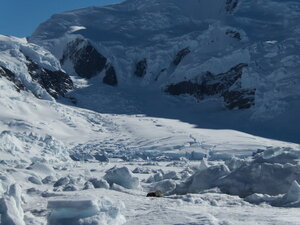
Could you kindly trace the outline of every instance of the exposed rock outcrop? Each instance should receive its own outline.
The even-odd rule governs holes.
[[[196,79],[185,81],[180,82],[176,84],[172,84],[168,86],[165,91],[173,95],[189,94],[201,100],[206,96],[212,96],[216,95],[224,97],[225,106],[229,109],[237,108],[242,109],[250,108],[254,103],[255,89],[242,89],[240,81],[242,74],[243,68],[247,66],[244,62],[233,67],[227,72],[215,75],[210,72],[206,72],[200,79]]]
[[[107,59],[96,50],[89,41],[84,40],[80,39],[76,39],[75,41],[71,42],[68,44],[63,56],[61,60],[62,65],[63,64],[69,59],[73,63],[75,72],[81,77],[89,79],[90,78],[97,75],[99,73],[104,69],[107,61]]]
[[[19,92],[22,90],[25,90],[25,88],[23,84],[22,84],[20,80],[17,79],[14,73],[4,67],[0,66],[0,77],[4,77],[8,80],[14,84],[15,89]]]
[[[41,67],[37,64],[27,57],[27,65],[28,71],[34,81],[38,82],[52,97],[57,98],[60,96],[64,96],[67,92],[73,89],[73,83],[69,75],[65,73],[62,71],[52,71]]]
[[[238,0],[226,0],[226,11],[230,13],[234,13],[233,12],[238,5]]]
[[[148,60],[144,59],[140,61],[136,64],[136,69],[134,74],[139,77],[144,77],[146,75],[147,71],[147,61]]]
[[[185,48],[181,50],[177,53],[177,54],[174,60],[173,59],[173,64],[177,66],[178,65],[179,65],[181,61],[182,61],[185,56],[186,56],[191,52],[189,48]]]
[[[234,108],[243,109],[251,108],[255,103],[255,89],[245,89],[243,90],[236,90],[224,92],[222,95],[224,97],[224,101],[226,108],[231,109],[236,109]]]
[[[103,83],[113,86],[116,86],[118,83],[117,77],[114,67],[112,65],[108,65],[106,69],[105,75],[103,79]]]
[[[238,40],[239,40],[243,39],[241,38],[241,34],[237,31],[232,30],[228,30],[224,33],[227,35]]]

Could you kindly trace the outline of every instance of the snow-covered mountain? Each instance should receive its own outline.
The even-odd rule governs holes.
[[[218,128],[232,128],[270,137],[299,142],[297,135],[299,124],[294,123],[300,110],[299,105],[300,82],[299,69],[299,27],[300,17],[299,12],[300,2],[294,1],[220,0],[207,1],[203,0],[151,0],[147,1],[137,0],[128,0],[121,3],[104,7],[93,7],[76,10],[52,16],[49,20],[40,25],[28,40],[45,48],[55,55],[60,61],[64,70],[70,75],[89,79],[95,77],[106,84],[129,90],[136,89],[149,89],[174,95],[191,95],[201,102],[208,101],[216,104],[214,113],[221,112],[216,116],[221,118],[226,110],[240,109],[247,112],[237,113],[244,125],[233,125],[238,123],[232,120],[227,124]],[[198,125],[204,121],[188,120]],[[208,104],[201,104],[197,107],[203,109]],[[89,105],[88,108],[95,109],[98,105]]]
[[[16,90],[27,90],[36,96],[36,97],[50,100],[64,95],[69,91],[73,89],[73,83],[69,75],[68,75],[63,71],[59,62],[50,52],[36,45],[27,42],[26,39],[15,38],[15,37],[0,36],[0,75],[10,82],[14,83]]]
[[[0,225],[62,225],[181,224],[299,224],[300,188],[300,129],[298,118],[300,112],[299,39],[300,5],[299,1],[256,0],[128,0],[119,4],[81,9],[56,15],[40,25],[33,35],[27,38],[0,36]],[[164,197],[150,199],[145,196]]]

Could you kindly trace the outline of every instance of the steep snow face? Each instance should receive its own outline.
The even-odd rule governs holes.
[[[289,111],[288,117],[300,110],[298,106],[300,79],[298,75],[299,67],[299,54],[297,50],[300,44],[299,36],[300,28],[300,5],[299,1],[255,0],[214,0],[208,2],[204,0],[128,0],[118,4],[102,7],[93,7],[76,10],[52,16],[49,20],[39,26],[28,40],[43,46],[52,52],[57,58],[62,59],[63,68],[70,74],[88,78],[99,75],[104,83],[114,86],[149,86],[154,89],[165,90],[169,85],[173,85],[177,94],[189,94],[201,100],[208,96],[222,99],[225,108],[232,109],[246,109],[253,108],[251,119],[270,119]],[[230,74],[231,69],[241,64],[248,64],[240,72],[240,77],[224,89],[217,88],[224,85],[224,80],[210,79],[213,96],[206,93],[207,88],[203,82],[207,78],[207,74]],[[192,83],[196,86],[186,86],[187,91],[180,91],[182,87],[177,85],[182,82]],[[84,68],[90,68],[83,76],[81,72]],[[198,92],[204,93],[199,97]],[[97,55],[92,57],[88,55]]]
[[[50,100],[59,96],[64,96],[65,93],[73,88],[73,83],[69,76],[64,72],[63,72],[59,62],[50,52],[39,46],[27,42],[26,39],[22,39],[13,37],[9,37],[0,35],[0,77],[12,82],[18,91],[25,90],[29,91],[39,98]]]
[[[184,29],[184,27],[195,19],[195,22],[208,19],[218,19],[225,15],[225,0],[213,0],[209,2],[202,0],[190,0],[188,2],[181,0],[149,0],[145,1],[137,0],[128,0],[123,3],[111,6],[101,7],[93,7],[71,11],[64,14],[55,15],[48,21],[41,25],[31,38],[34,39],[50,39],[62,37],[66,33],[74,32],[74,26],[82,29],[75,29],[80,31],[89,33],[94,40],[108,41],[117,40],[122,42],[129,41],[133,44],[130,39],[137,40],[142,37],[151,40],[149,34],[153,37],[153,32],[158,33],[166,33],[166,29],[178,27]],[[190,25],[187,29],[193,29]],[[145,40],[140,40],[142,44]],[[180,33],[172,35],[177,36]],[[185,33],[183,29],[181,33]],[[138,33],[133,34],[134,31]]]

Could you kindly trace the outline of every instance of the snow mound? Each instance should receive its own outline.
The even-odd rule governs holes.
[[[93,224],[102,225],[120,225],[126,223],[125,217],[121,213],[121,209],[125,206],[121,203],[115,204],[110,200],[106,198],[102,198],[98,200],[55,200],[49,201],[47,207],[51,212],[48,221],[49,225],[95,225]]]
[[[0,173],[0,196],[1,198],[2,194],[6,193],[6,192],[9,188],[11,184],[13,184],[14,181],[13,181],[11,177],[4,173]]]
[[[36,173],[46,176],[52,176],[56,174],[55,169],[54,171],[53,167],[46,163],[38,162],[36,162],[29,166],[31,167],[27,168],[35,172]]]
[[[288,192],[283,197],[282,201],[287,205],[295,207],[295,206],[300,207],[300,186],[298,182],[296,181],[294,181],[291,186]]]
[[[168,179],[166,180],[161,181],[154,183],[153,183],[149,186],[149,190],[152,192],[153,191],[157,191],[157,190],[161,191],[164,195],[168,195],[171,192],[176,188],[176,182],[173,180]]]
[[[132,172],[126,167],[116,168],[118,167],[114,167],[106,171],[104,178],[110,185],[114,184],[114,183],[119,185],[128,189],[135,189],[139,188],[140,184],[139,178],[134,176]]]
[[[7,225],[25,225],[24,218],[24,212],[21,205],[22,201],[21,197],[22,191],[19,185],[15,184],[14,184],[9,187],[8,193],[7,191],[0,200],[0,224]]]
[[[298,180],[300,176],[300,165],[284,164],[280,164],[276,163],[272,164],[268,163],[258,163],[254,161],[246,164],[233,171],[225,177],[218,181],[216,185],[220,188],[222,192],[235,195],[238,195],[242,197],[245,197],[252,194],[257,193],[272,195],[284,194],[288,191],[291,185],[293,180]]]
[[[232,195],[237,195],[241,197],[247,197],[247,201],[255,203],[270,202],[273,204],[279,204],[273,196],[287,193],[284,198],[287,202],[298,201],[298,184],[300,176],[299,151],[297,150],[282,148],[268,148],[265,152],[255,153],[253,159],[242,159],[238,160],[234,157],[225,163],[227,164],[218,163],[219,165],[213,166],[196,171],[194,174],[185,181],[177,185],[174,193],[179,194],[194,193],[198,193],[211,188],[218,188],[224,193]],[[279,205],[283,205],[282,199]],[[227,166],[228,164],[231,169],[231,171]]]
[[[150,176],[146,181],[146,183],[150,183],[162,181],[164,178],[163,171],[157,171],[155,174]]]
[[[91,183],[92,184],[94,188],[100,188],[109,189],[109,185],[107,181],[103,179],[92,178],[90,179],[89,179],[87,183]]]
[[[220,165],[214,166],[213,166],[206,168],[208,169],[198,171],[190,177],[184,182],[176,186],[176,188],[173,192],[177,194],[196,193],[198,193],[207,189],[213,188],[216,187],[217,182],[223,177],[229,174],[230,174],[230,172],[227,166],[223,164]]]
[[[199,170],[204,170],[208,168],[209,166],[207,162],[207,159],[205,158],[203,158],[200,163],[199,168]]]
[[[300,186],[297,181],[294,181],[286,194],[282,195],[272,196],[265,194],[253,194],[245,198],[245,201],[249,202],[254,204],[267,203],[273,206],[280,207],[300,207]]]

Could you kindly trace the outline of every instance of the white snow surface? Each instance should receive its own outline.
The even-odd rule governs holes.
[[[54,16],[37,30],[30,40],[43,46],[48,50],[18,38],[0,36],[0,64],[13,71],[28,89],[46,93],[41,87],[31,81],[25,67],[24,53],[29,54],[40,65],[51,70],[61,69],[59,62],[55,57],[60,57],[62,46],[79,35],[90,40],[110,60],[119,61],[116,68],[121,77],[121,84],[119,88],[108,87],[100,83],[101,74],[88,81],[73,77],[78,88],[69,94],[77,99],[77,105],[73,105],[63,98],[57,102],[50,98],[38,99],[29,92],[16,90],[11,82],[1,76],[0,81],[0,225],[44,225],[48,224],[113,225],[125,224],[132,225],[154,224],[158,225],[193,224],[231,225],[250,224],[299,224],[300,144],[259,137],[259,130],[266,128],[263,123],[254,123],[251,135],[226,126],[227,121],[248,126],[242,123],[244,119],[258,114],[260,118],[273,110],[277,112],[286,107],[288,113],[275,118],[280,122],[274,124],[280,134],[284,131],[277,124],[287,122],[287,115],[296,114],[299,91],[297,71],[298,17],[299,3],[295,1],[257,1],[247,0],[241,1],[233,15],[225,11],[225,0],[199,1],[166,0],[129,0],[112,6],[82,9]],[[171,81],[182,80],[182,70],[193,76],[195,71],[209,70],[222,73],[235,64],[237,59],[250,64],[244,79],[245,85],[258,87],[260,96],[256,107],[253,111],[231,112],[222,110],[216,99],[208,99],[196,106],[194,100],[188,97],[177,98],[163,95],[154,90]],[[177,69],[163,76],[157,85],[153,85],[152,73],[161,69],[161,64],[169,66],[175,53],[188,45],[192,50],[192,55],[188,56]],[[139,59],[140,55],[150,59],[151,70],[141,82],[133,78],[130,63]],[[238,26],[243,40],[239,42],[224,35],[227,27]],[[161,189],[165,197],[157,198],[146,198],[147,192]],[[293,125],[287,136],[294,134],[298,121],[291,117]],[[96,161],[96,153],[109,158],[109,162]],[[262,21],[270,24],[264,36],[259,31],[264,28]],[[265,70],[260,67],[271,62],[273,66]],[[80,157],[78,162],[69,157],[74,154]],[[120,35],[113,32],[116,28],[123,29]],[[106,35],[90,36],[104,30]],[[253,8],[257,9],[255,15],[247,13]],[[145,30],[150,31],[143,37],[139,37]],[[92,181],[98,181],[102,184],[97,187]],[[289,39],[285,39],[285,32],[289,32]],[[195,50],[199,47],[205,54]],[[284,28],[278,35],[278,28]],[[117,53],[123,57],[114,58]],[[131,174],[138,167],[138,173]],[[109,180],[110,187],[103,179]],[[185,27],[192,22],[193,27]],[[91,24],[90,18],[96,18]],[[209,119],[217,123],[210,124]]]
[[[122,167],[120,168],[112,168],[106,172],[104,178],[110,185],[116,184],[129,189],[135,189],[139,188],[140,184],[139,182],[139,178],[134,176],[130,170],[126,167]]]
[[[1,90],[0,150],[1,158],[0,168],[1,180],[0,193],[4,193],[10,185],[16,182],[22,186],[22,197],[25,201],[21,203],[24,217],[19,216],[15,217],[26,224],[49,224],[48,214],[53,210],[46,207],[49,201],[85,201],[106,196],[113,202],[123,201],[125,206],[120,208],[121,203],[112,206],[118,208],[108,210],[107,213],[76,219],[68,218],[79,224],[105,224],[98,221],[107,221],[107,224],[123,224],[126,220],[126,224],[238,224],[242,221],[246,224],[298,224],[298,209],[294,208],[285,209],[267,205],[253,205],[234,195],[227,195],[216,191],[204,190],[215,186],[214,180],[207,184],[203,181],[199,190],[196,181],[189,190],[197,193],[191,194],[187,191],[182,195],[171,195],[175,187],[192,175],[198,173],[201,157],[206,157],[205,166],[201,166],[201,171],[226,162],[230,168],[237,168],[253,161],[252,154],[257,151],[261,151],[257,160],[267,160],[275,168],[280,168],[297,167],[300,149],[298,144],[278,141],[259,137],[233,130],[225,130],[203,129],[178,120],[147,116],[142,114],[106,114],[66,105],[57,102],[38,99],[26,92],[17,92],[7,80],[1,79],[6,88]],[[120,176],[115,178],[117,182],[110,189],[96,188],[84,184],[95,177],[100,180],[105,177],[106,171],[114,170],[114,166],[125,167],[129,175],[137,166],[151,172],[147,174],[133,174],[140,182],[141,187],[137,189],[129,189],[121,187]],[[110,158],[110,163],[97,161],[81,162],[72,161],[68,155],[73,153],[93,155],[97,152]],[[163,198],[146,198],[147,191],[153,191],[160,188],[167,196]],[[158,183],[154,180],[147,184],[148,178],[160,172],[162,181]],[[87,215],[68,207],[66,215]],[[65,178],[60,187],[53,186],[59,178]],[[287,198],[296,199],[295,191],[290,191]],[[288,207],[299,207],[283,201],[282,205]],[[274,183],[281,179],[272,173]],[[283,188],[281,194],[285,194],[289,191]],[[35,182],[30,181],[29,177],[35,177]],[[232,156],[236,157],[230,162]],[[14,212],[14,216],[19,214]]]
[[[94,200],[57,200],[49,201],[47,208],[51,210],[51,213],[48,220],[50,225],[87,225],[91,224],[108,225],[123,225],[126,221],[124,217],[120,212],[121,208],[123,207],[123,203],[119,202],[117,205],[110,200],[106,198],[102,198],[98,200],[92,199]]]
[[[15,184],[14,184],[9,187],[9,188],[6,194],[5,192],[2,198],[0,198],[0,206],[1,224],[10,225],[25,225],[24,220],[24,213],[21,205],[22,203],[21,195],[22,191],[19,185]]]

